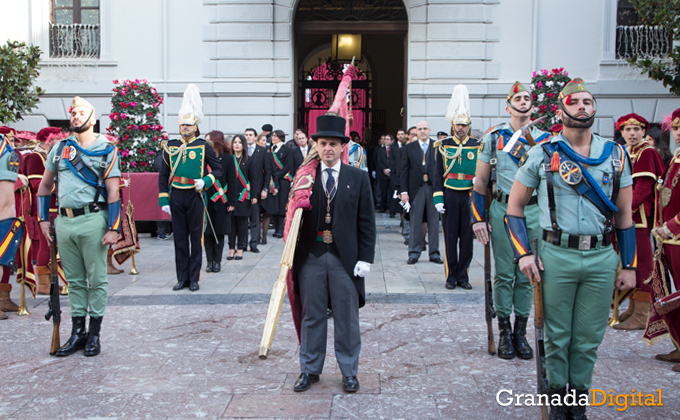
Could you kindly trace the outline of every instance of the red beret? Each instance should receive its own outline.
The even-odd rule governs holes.
[[[17,135],[16,134],[16,130],[7,126],[1,126],[0,129],[0,134],[6,135],[12,133],[13,136]]]
[[[48,138],[49,136],[53,134],[57,134],[61,132],[61,128],[57,127],[48,127],[41,129],[36,135],[36,140],[40,141],[41,142],[45,142]]]
[[[629,125],[634,125],[641,126],[644,130],[648,130],[650,126],[649,122],[644,118],[637,114],[632,113],[623,116],[618,119],[615,125],[615,130],[621,130],[624,126]]]
[[[17,139],[29,141],[37,139],[36,138],[36,133],[29,131],[18,131],[15,136]]]

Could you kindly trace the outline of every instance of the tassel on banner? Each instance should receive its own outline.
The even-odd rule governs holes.
[[[559,153],[556,151],[554,151],[551,160],[551,172],[558,172],[559,170],[560,162]]]

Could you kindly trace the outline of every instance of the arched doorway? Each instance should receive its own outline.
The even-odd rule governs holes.
[[[300,0],[296,9],[294,21],[295,40],[294,44],[295,68],[297,76],[296,103],[296,125],[313,133],[312,121],[327,109],[341,77],[340,73],[349,60],[338,60],[332,53],[332,35],[348,34],[361,36],[361,58],[356,64],[362,73],[353,84],[352,106],[354,110],[354,124],[351,129],[358,132],[366,143],[375,145],[382,133],[395,133],[404,123],[406,67],[406,38],[408,27],[408,17],[402,0]]]

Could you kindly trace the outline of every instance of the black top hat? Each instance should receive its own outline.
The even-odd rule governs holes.
[[[350,138],[345,135],[346,120],[340,116],[330,115],[317,116],[317,132],[310,137],[315,141],[320,138],[336,138],[341,140],[343,144],[348,143]]]

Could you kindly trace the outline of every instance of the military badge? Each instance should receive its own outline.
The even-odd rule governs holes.
[[[560,175],[565,182],[570,185],[578,185],[582,180],[583,176],[580,167],[575,163],[568,160],[561,163],[559,170]]]
[[[473,160],[475,157],[474,153],[471,151],[469,151],[467,155],[468,160]]]
[[[604,184],[608,184],[610,179],[608,175],[605,174],[603,177],[603,182]]]
[[[68,159],[70,160],[74,160],[76,157],[76,149],[75,147],[71,147],[69,151],[69,155]]]
[[[189,154],[189,159],[193,159],[192,160],[196,158],[196,152],[194,151],[190,151]]]
[[[14,173],[18,173],[19,171],[19,156],[17,152],[13,150],[9,156],[9,163],[8,161],[9,166],[9,170]]]
[[[62,153],[62,159],[69,159],[70,153],[71,146],[65,146]]]

